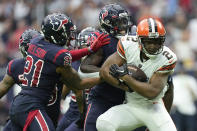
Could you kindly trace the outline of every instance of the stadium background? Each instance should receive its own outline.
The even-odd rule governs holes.
[[[166,28],[167,33],[166,40],[165,44],[171,48],[177,55],[178,59],[178,63],[175,72],[177,75],[181,70],[188,75],[194,77],[195,81],[193,85],[197,90],[197,84],[195,84],[197,76],[197,0],[118,0],[51,0],[0,0],[0,81],[6,73],[6,66],[10,59],[22,57],[21,56],[18,49],[18,44],[19,38],[23,31],[28,28],[32,27],[36,29],[40,30],[40,25],[44,17],[48,14],[54,12],[63,12],[70,16],[77,27],[78,31],[88,26],[98,27],[98,17],[100,10],[105,4],[114,3],[118,3],[125,7],[131,13],[134,25],[141,19],[145,17],[152,17],[159,18],[164,24]],[[11,101],[18,90],[18,87],[15,87],[11,89],[7,95],[0,100],[0,131],[3,126],[8,115],[9,106]],[[186,120],[185,125],[188,122],[192,122],[197,123],[197,116],[196,112],[197,106],[195,106],[195,111],[192,115],[194,119],[188,121],[187,117],[181,117],[188,114],[180,111],[177,116],[177,110],[179,110],[179,105],[184,104],[180,102],[179,104],[174,103],[172,110],[172,115],[175,121],[181,119]],[[193,96],[192,102],[196,105],[197,91],[196,92],[190,92]],[[179,101],[183,101],[186,96],[182,95],[176,95],[175,91],[175,96]],[[67,104],[62,104],[62,112],[66,112]],[[182,106],[187,107],[187,103]],[[62,103],[67,103],[67,101]],[[197,127],[193,129],[197,129]]]

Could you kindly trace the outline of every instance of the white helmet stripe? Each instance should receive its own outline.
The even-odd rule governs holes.
[[[152,33],[155,33],[155,23],[153,19],[151,18],[149,18],[150,22],[151,25],[150,25],[152,29]]]

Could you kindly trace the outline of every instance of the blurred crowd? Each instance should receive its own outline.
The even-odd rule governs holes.
[[[11,59],[21,57],[21,55],[18,50],[18,44],[19,38],[24,30],[31,27],[40,30],[40,26],[43,19],[47,14],[54,12],[63,12],[70,16],[77,27],[78,32],[79,31],[84,28],[90,26],[98,27],[99,23],[98,18],[100,10],[105,4],[114,3],[118,3],[126,8],[129,12],[132,17],[133,24],[137,24],[139,20],[140,20],[146,17],[152,17],[160,19],[164,24],[166,28],[167,33],[166,40],[165,44],[171,48],[176,54],[178,58],[177,66],[175,72],[175,76],[179,76],[180,73],[186,75],[184,76],[192,77],[193,83],[196,83],[197,73],[197,4],[197,0],[0,0],[0,81],[6,73],[7,62]],[[186,77],[181,79],[175,77],[175,100],[179,100],[179,102],[175,101],[173,108],[172,115],[182,119],[183,118],[179,116],[177,116],[177,112],[185,115],[183,110],[179,110],[178,106],[182,104],[187,107],[186,103],[181,103],[182,99],[184,100],[183,94],[176,95],[176,90],[185,90],[181,89],[185,87],[189,94],[192,94],[192,98],[190,99],[194,104],[193,113],[189,113],[189,115],[194,116],[192,120],[197,120],[196,110],[197,88],[197,84],[187,84],[191,80],[186,81],[186,84],[176,84],[184,80]],[[5,119],[8,113],[8,109],[11,101],[14,95],[15,90],[14,89],[9,92],[7,96],[0,100],[0,125],[3,125],[5,123]],[[177,126],[181,123],[175,123]],[[183,117],[184,121],[186,117]],[[182,86],[182,88],[180,87],[178,85]]]

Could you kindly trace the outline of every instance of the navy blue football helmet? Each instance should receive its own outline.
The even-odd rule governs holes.
[[[93,27],[88,27],[84,29],[78,34],[77,41],[77,46],[81,48],[83,45],[90,46],[91,42],[92,41],[93,41],[92,33],[95,32],[99,31],[97,30]]]
[[[44,21],[43,21],[41,26],[41,30],[44,35],[45,39],[54,44],[61,46],[67,45],[68,46],[70,42],[70,40],[75,39],[76,30],[76,26],[75,26],[70,18],[64,14],[60,13],[54,13],[45,17]]]
[[[99,15],[99,20],[101,28],[102,31],[111,34],[113,36],[123,35],[127,33],[129,29],[132,25],[131,18],[126,10],[121,6],[117,4],[110,4],[105,6],[104,6],[101,11]],[[121,31],[124,31],[124,34],[121,33]]]
[[[19,49],[23,56],[24,57],[28,56],[27,55],[28,48],[30,43],[31,39],[35,38],[35,37],[40,35],[41,37],[41,34],[37,31],[34,29],[28,29],[24,31],[21,36],[19,42]]]

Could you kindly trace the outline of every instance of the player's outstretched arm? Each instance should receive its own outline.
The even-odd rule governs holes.
[[[6,74],[3,79],[0,83],[0,98],[2,98],[9,90],[15,83],[14,79],[10,76]]]
[[[56,70],[57,73],[61,74],[61,79],[63,83],[75,89],[80,89],[91,88],[97,84],[101,83],[100,82],[100,78],[98,77],[93,78],[89,78],[81,79],[76,71],[70,66],[63,67],[62,65],[62,67],[58,67]]]
[[[91,46],[86,48],[75,50],[73,50],[69,51],[72,57],[72,61],[74,61],[78,60],[87,55],[90,55],[91,53],[95,53],[103,46],[110,43],[110,38],[108,38],[108,35],[100,34],[97,39],[96,39],[92,42]]]

